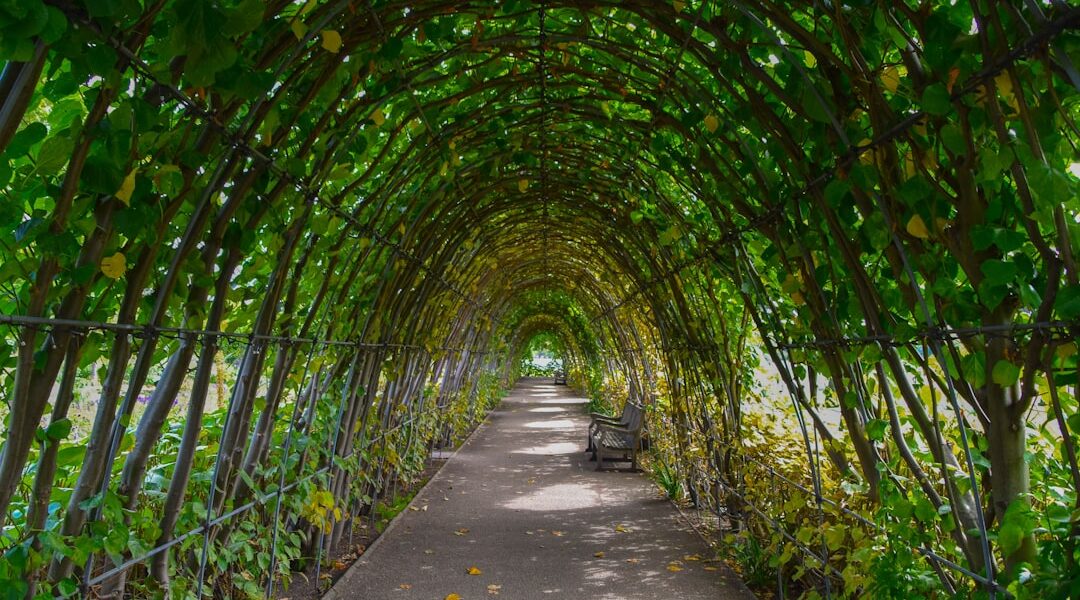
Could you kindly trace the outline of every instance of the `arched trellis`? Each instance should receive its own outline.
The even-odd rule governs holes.
[[[0,468],[0,509],[23,505],[29,515],[8,537],[53,564],[24,578],[63,586],[77,567],[84,583],[119,590],[126,570],[150,558],[156,579],[167,582],[175,556],[198,555],[201,588],[210,554],[236,533],[235,514],[273,530],[270,560],[278,565],[278,529],[303,530],[284,498],[313,498],[312,485],[352,508],[395,469],[393,433],[431,414],[480,414],[517,331],[506,318],[545,290],[564,290],[598,348],[595,358],[659,399],[657,431],[671,438],[695,501],[707,487],[732,514],[759,512],[835,593],[844,553],[828,544],[829,523],[852,519],[896,535],[896,502],[927,503],[939,516],[921,522],[940,536],[903,538],[928,556],[946,590],[960,572],[992,595],[1038,556],[1028,505],[1060,507],[1069,499],[1030,497],[1026,409],[1043,403],[1059,426],[1058,463],[1073,491],[1080,478],[1068,422],[1075,413],[1076,250],[1075,70],[1066,51],[1079,16],[1063,2],[837,8],[708,2],[510,2],[496,8],[448,2],[226,4],[208,1],[137,6],[32,2],[5,15],[0,146],[6,148],[5,192],[22,203],[4,240],[7,340],[14,349],[4,371],[9,423]],[[758,338],[789,391],[810,474],[803,480],[743,449],[747,343]],[[165,494],[162,532],[109,510],[156,506],[145,477],[192,368],[185,427]],[[99,366],[104,375],[84,457],[66,476],[57,463],[76,383]],[[782,478],[809,497],[819,527],[807,542],[794,534],[802,522],[740,483],[752,468]],[[295,472],[259,470],[273,461],[270,439],[315,441],[323,425],[328,453],[303,447]],[[76,551],[61,552],[44,536],[54,482],[67,476],[73,489],[56,532]],[[153,555],[95,542],[94,523],[139,528]],[[223,354],[233,369],[219,431],[205,405]],[[202,420],[219,442],[208,483],[192,484]],[[343,535],[348,519],[332,519],[327,533],[308,515],[306,548],[319,552]],[[866,487],[850,500],[876,515],[833,509],[841,483]],[[211,509],[178,529],[183,503],[201,497]],[[28,460],[38,465],[28,495],[18,491]],[[365,448],[382,454],[343,468]],[[123,557],[118,568],[101,568],[104,554]],[[843,426],[829,426],[823,412],[835,408]],[[431,404],[425,383],[439,383]],[[256,513],[269,501],[274,519]]]

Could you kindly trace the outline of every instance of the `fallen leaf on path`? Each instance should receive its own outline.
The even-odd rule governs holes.
[[[719,567],[708,565],[707,565],[703,567],[705,571],[719,571]]]
[[[626,559],[626,563],[637,564],[641,562],[641,559],[635,558]]]
[[[671,572],[679,572],[683,570],[682,566],[676,562],[672,562],[667,565],[667,570]]]
[[[477,576],[481,574],[481,570],[474,566],[467,569],[467,573],[470,575]]]
[[[498,595],[502,587],[501,585],[495,584],[489,584],[487,587],[488,594],[493,595]]]
[[[593,556],[596,558],[602,558],[605,556],[605,552],[601,551],[597,551],[599,552],[595,552]]]
[[[701,561],[702,559],[701,555],[696,554],[692,554],[690,555],[685,555],[683,556],[683,560],[690,561]]]
[[[434,552],[434,551],[430,549],[426,549],[425,551],[424,549],[424,554],[430,555],[435,553]]]
[[[464,536],[471,531],[467,528],[460,528],[454,532],[454,535],[460,536]]]
[[[534,532],[532,531],[525,531],[526,535],[534,535]]]
[[[403,583],[399,585],[399,589],[407,590],[411,589],[412,585],[407,583]]]
[[[564,536],[566,532],[562,531],[552,531],[551,533],[555,536],[560,537]]]
[[[444,600],[462,600],[462,598],[459,594],[455,593],[451,593],[446,596]]]
[[[614,529],[615,532],[624,533],[631,531],[628,528],[621,524],[617,524]]]

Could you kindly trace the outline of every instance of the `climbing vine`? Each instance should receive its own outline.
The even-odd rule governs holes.
[[[332,2],[28,0],[0,3],[0,383],[5,404],[0,465],[0,586],[12,598],[74,594],[210,596],[269,595],[298,569],[320,562],[394,479],[415,477],[430,447],[459,441],[520,373],[520,355],[539,334],[558,340],[571,381],[598,399],[647,402],[653,459],[670,493],[717,512],[731,526],[730,548],[746,569],[809,595],[1064,597],[1078,594],[1077,325],[1080,318],[1077,9],[1065,3],[1016,1],[820,3],[732,2]]]

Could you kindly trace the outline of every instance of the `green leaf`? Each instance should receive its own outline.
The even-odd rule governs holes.
[[[104,494],[100,493],[83,500],[77,506],[82,510],[87,511],[100,506],[104,497]]]
[[[1055,310],[1060,318],[1066,320],[1074,319],[1080,315],[1080,285],[1071,285],[1061,288],[1058,292],[1054,305]]]
[[[1002,525],[999,532],[998,540],[1004,554],[1009,555],[1016,551],[1021,546],[1024,535],[1024,531],[1019,525],[1011,523],[1007,523]]]
[[[936,83],[929,86],[924,90],[921,103],[926,112],[930,114],[939,116],[947,114],[951,111],[952,107],[949,93],[943,83]]]
[[[940,136],[945,148],[954,154],[965,154],[967,150],[967,144],[965,136],[959,126],[953,124],[949,124],[941,128],[940,132]]]
[[[21,156],[27,154],[32,146],[44,139],[48,132],[47,128],[43,123],[35,122],[28,125],[18,132],[11,140],[5,152],[10,156]]]
[[[50,440],[57,441],[65,439],[70,433],[72,428],[72,424],[71,420],[67,418],[63,418],[51,423],[45,431],[46,435]]]
[[[41,175],[54,175],[67,163],[75,144],[68,134],[53,135],[45,140],[40,147],[35,164],[35,170]]]
[[[227,18],[223,26],[223,33],[230,36],[236,36],[252,32],[262,23],[266,6],[263,0],[243,0],[239,5],[228,11]]]
[[[888,421],[881,419],[872,419],[866,423],[866,432],[869,439],[876,441],[883,441],[885,438],[885,433],[889,425]]]
[[[382,58],[388,61],[392,61],[398,58],[402,52],[403,46],[403,40],[395,37],[387,40],[383,45],[379,53]]]
[[[938,512],[930,501],[924,497],[920,496],[916,500],[914,513],[916,518],[921,522],[926,523],[930,523],[934,521],[938,514]]]
[[[1018,498],[1011,503],[1006,509],[998,535],[998,541],[1005,556],[1010,555],[1020,548],[1023,543],[1024,538],[1031,534],[1035,525],[1035,519],[1030,507],[1024,499]]]
[[[986,282],[992,285],[1002,285],[1010,283],[1014,280],[1018,272],[1018,268],[1014,263],[997,259],[989,259],[980,264],[980,271],[987,277]]]
[[[1013,385],[1018,381],[1021,371],[1020,367],[1006,360],[999,360],[994,366],[992,370],[992,381],[999,386],[1007,387]]]
[[[1071,415],[1067,418],[1067,425],[1070,430],[1075,434],[1080,435],[1080,412],[1075,414]]]

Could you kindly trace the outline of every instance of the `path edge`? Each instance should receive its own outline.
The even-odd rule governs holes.
[[[392,530],[396,528],[410,507],[417,503],[434,483],[442,477],[446,466],[464,449],[470,444],[478,433],[488,425],[492,414],[501,408],[505,400],[505,396],[484,417],[467,437],[453,452],[446,460],[440,468],[416,493],[408,505],[392,519],[371,545],[366,548],[364,552],[338,579],[324,594],[320,596],[321,600],[342,600],[346,598],[343,594],[344,586],[355,576],[356,572],[367,565],[364,557],[374,551]]]

